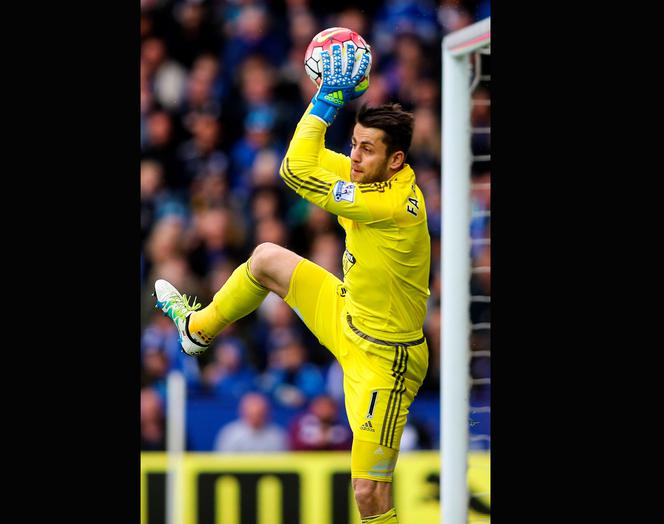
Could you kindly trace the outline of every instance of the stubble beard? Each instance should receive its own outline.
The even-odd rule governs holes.
[[[363,173],[358,180],[353,180],[353,182],[365,184],[387,180],[389,177],[389,172],[387,168],[388,160],[387,162],[387,158],[384,163],[377,169],[369,173]],[[352,180],[352,174],[351,177]]]

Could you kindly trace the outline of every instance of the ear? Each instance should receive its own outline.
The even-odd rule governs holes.
[[[395,170],[400,170],[403,165],[405,158],[403,151],[395,151],[391,156],[388,163],[389,168]]]

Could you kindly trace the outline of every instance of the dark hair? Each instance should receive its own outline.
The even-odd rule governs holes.
[[[369,108],[366,104],[361,107],[356,116],[356,122],[365,127],[376,128],[384,131],[384,141],[387,147],[387,154],[388,156],[397,151],[403,151],[405,156],[407,154],[411,144],[414,124],[414,119],[413,114],[403,110],[401,105],[397,103],[391,103]]]

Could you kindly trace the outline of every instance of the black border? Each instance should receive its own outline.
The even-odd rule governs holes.
[[[25,5],[26,12],[6,16],[27,23],[13,41],[5,125],[11,135],[6,161],[5,258],[13,259],[4,276],[23,301],[15,305],[9,290],[6,318],[20,321],[5,324],[5,360],[10,448],[19,447],[21,462],[15,479],[22,486],[15,498],[30,513],[82,515],[82,521],[137,522],[139,515],[139,355],[135,349],[139,335],[139,234],[138,230],[139,102],[139,4],[120,2],[109,7],[86,4]],[[600,261],[607,253],[588,243],[588,208],[596,196],[591,190],[602,177],[593,161],[596,144],[587,126],[603,124],[594,108],[603,85],[596,78],[613,70],[588,69],[602,54],[580,49],[588,39],[589,12],[584,18],[580,4],[541,12],[495,1],[492,6],[492,455],[492,523],[505,522],[567,522],[570,499],[591,496],[583,477],[590,460],[576,442],[597,428],[586,418],[580,391],[595,368],[587,361],[598,358],[599,341],[581,327],[599,321],[588,299],[598,277],[587,264]]]
[[[72,522],[138,522],[140,516],[139,351],[139,209],[139,2],[124,2],[101,6],[83,2],[7,5],[6,20],[13,29],[5,79],[12,92],[5,100],[5,131],[10,145],[6,150],[6,184],[5,258],[12,258],[12,270],[4,272],[7,283],[16,287],[16,292],[10,291],[6,311],[19,321],[6,326],[5,371],[10,439],[6,441],[7,459],[17,459],[16,475],[12,474],[12,500],[22,511],[22,519],[48,521],[59,515]]]

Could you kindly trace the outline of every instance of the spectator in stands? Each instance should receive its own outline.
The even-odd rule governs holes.
[[[327,395],[320,395],[312,400],[308,410],[294,419],[289,428],[290,450],[300,451],[350,450],[352,443],[352,434],[347,423],[339,418],[339,409],[333,398]]]
[[[339,231],[340,226],[334,216],[319,207],[300,199],[301,204],[296,204],[289,208],[287,219],[290,228],[292,232],[292,249],[297,250],[299,252],[310,254],[313,243],[316,237],[325,234],[331,233],[336,235],[340,241],[343,241]]]
[[[198,362],[182,352],[179,344],[177,331],[167,317],[155,309],[152,319],[143,332],[141,343],[143,381],[145,385],[151,385],[165,397],[167,375],[171,371],[176,370],[182,372],[186,381],[189,392],[194,392],[199,390],[201,386],[201,377]]]
[[[185,97],[179,111],[182,126],[191,132],[193,129],[194,121],[197,114],[207,114],[217,118],[221,116],[221,109],[220,98],[217,93],[218,89],[216,82],[218,75],[219,65],[212,55],[202,55],[196,62],[191,72],[188,77]]]
[[[276,218],[281,216],[283,207],[281,194],[278,188],[273,186],[262,185],[257,187],[252,195],[251,206],[251,218],[254,225],[267,218]]]
[[[168,46],[171,56],[186,68],[191,68],[197,56],[204,52],[217,52],[219,35],[210,16],[208,4],[199,0],[184,0],[174,4],[172,13],[175,23],[169,33]]]
[[[234,258],[242,248],[245,234],[243,221],[241,216],[230,208],[222,206],[203,209],[195,215],[188,247],[189,251],[188,256],[192,263],[192,267],[201,275],[205,274],[218,264],[224,262],[229,258]]]
[[[258,366],[262,370],[267,369],[269,356],[282,340],[297,337],[302,337],[303,329],[300,321],[291,308],[276,294],[269,294],[256,312],[256,320],[250,335],[253,346],[257,348],[259,352],[256,356],[259,362]]]
[[[345,395],[343,389],[343,371],[340,365],[336,359],[334,359],[327,368],[325,376],[325,387],[326,393],[336,401],[340,406],[344,401]]]
[[[440,165],[440,152],[441,140],[439,119],[433,109],[428,107],[422,107],[414,110],[415,121],[410,152],[413,158],[417,159],[418,163],[426,165]],[[419,171],[418,173],[418,186],[419,184]]]
[[[140,168],[140,209],[141,231],[141,242],[145,241],[154,224],[156,214],[159,200],[161,195],[165,193],[163,187],[163,168],[159,162],[151,160],[142,160]]]
[[[354,6],[350,6],[345,8],[333,17],[334,26],[345,27],[355,31],[370,41],[372,36],[368,26],[367,19],[364,11],[359,8]]]
[[[172,117],[167,111],[157,108],[146,113],[145,119],[145,134],[142,153],[142,158],[157,161],[162,167],[166,187],[179,193],[186,191],[188,181],[183,178],[182,165],[176,151],[178,145]]]
[[[421,81],[427,74],[431,74],[432,66],[426,56],[425,46],[418,34],[405,32],[398,35],[394,43],[394,54],[387,58],[381,71],[383,75],[390,98],[397,99],[410,110],[415,109]]]
[[[204,296],[212,298],[214,294],[228,279],[237,265],[235,261],[231,257],[217,262],[211,267],[205,277],[205,292],[200,296]]]
[[[219,171],[203,172],[196,177],[191,184],[190,193],[190,207],[193,213],[214,208],[227,207],[231,205],[231,198],[229,192],[226,171]]]
[[[484,131],[491,126],[490,95],[486,87],[480,85],[475,90],[472,95],[471,126],[478,131],[471,135],[471,144],[473,155],[490,155],[490,133]]]
[[[204,113],[194,113],[191,120],[192,138],[184,143],[178,149],[178,158],[183,167],[183,175],[188,185],[200,174],[226,172],[228,167],[228,157],[220,148],[222,128],[214,113]]]
[[[390,102],[390,95],[388,92],[388,84],[383,74],[379,71],[373,72],[372,70],[371,75],[371,88],[367,90],[366,94],[364,95],[365,99],[362,101],[372,108]]]
[[[424,327],[424,332],[429,344],[429,363],[426,376],[421,389],[424,390],[439,392],[440,377],[441,339],[440,333],[441,325],[441,309],[439,304],[435,304],[433,307],[429,307]]]
[[[447,34],[461,29],[473,23],[473,18],[471,14],[470,9],[457,0],[441,0],[438,8],[437,19],[442,28],[442,36],[446,36]]]
[[[279,156],[279,151],[275,148],[267,148],[258,151],[251,165],[250,176],[251,191],[252,197],[255,190],[268,187],[278,189],[282,180],[278,174],[280,168],[281,160]]]
[[[284,223],[280,218],[274,216],[265,218],[256,223],[255,230],[254,245],[260,245],[261,243],[268,242],[283,246],[288,246],[288,232]]]
[[[285,431],[280,427],[269,422],[270,406],[266,397],[256,392],[244,394],[240,402],[240,418],[222,427],[216,437],[214,447],[214,451],[239,453],[244,452],[270,452],[287,450],[287,436]]]
[[[288,19],[289,38],[291,44],[286,59],[279,71],[280,76],[287,81],[293,84],[297,84],[302,76],[302,64],[304,55],[313,35],[317,34],[322,28],[314,16],[307,7],[291,13]]]
[[[165,422],[163,402],[162,397],[151,387],[141,387],[140,404],[141,444],[141,451],[164,451],[166,443],[165,440]]]
[[[215,342],[212,351],[213,359],[203,368],[203,379],[208,389],[216,396],[223,399],[237,401],[254,388],[257,374],[253,366],[248,360],[246,345],[237,337],[222,335]]]
[[[310,400],[324,392],[325,385],[321,371],[317,366],[307,361],[307,352],[301,341],[294,337],[287,337],[279,341],[277,346],[270,355],[269,367],[260,379],[261,387],[273,400],[278,405],[288,408],[296,409],[304,407]]]
[[[181,64],[169,57],[167,48],[163,39],[155,36],[150,36],[143,40],[141,50],[141,62],[144,66],[156,100],[163,107],[171,111],[180,105],[184,95],[187,75],[187,71]]]
[[[491,175],[489,171],[483,171],[479,172],[474,170],[471,179],[472,184],[471,189],[471,209],[473,213],[471,221],[471,238],[477,242],[472,247],[471,255],[475,262],[480,256],[482,251],[488,248],[488,244],[483,241],[490,237],[490,220],[491,198]]]
[[[185,222],[181,216],[177,214],[169,214],[157,220],[145,244],[145,252],[152,264],[158,264],[179,256],[183,254],[183,243],[185,226]]]
[[[386,0],[378,10],[374,19],[372,36],[375,47],[385,53],[392,52],[395,45],[395,40],[403,33],[416,34],[424,41],[429,43],[440,42],[440,33],[436,18],[436,7],[434,2],[430,0]]]
[[[400,444],[400,452],[405,452],[418,450],[431,449],[433,446],[433,438],[423,422],[414,417],[410,417],[404,428]]]
[[[287,52],[286,60],[283,64],[280,70],[280,75],[294,83],[298,83],[302,70],[302,59],[311,40],[313,35],[317,34],[322,28],[316,18],[307,6],[304,6],[300,9],[292,10],[287,14],[288,26],[288,33],[290,46]]]
[[[314,237],[309,255],[310,260],[327,270],[341,279],[343,278],[342,262],[341,262],[344,249],[344,245],[335,233],[330,232],[328,233],[322,233]]]
[[[232,189],[245,200],[248,199],[252,181],[252,171],[263,166],[254,166],[257,159],[265,162],[265,156],[258,156],[262,153],[271,153],[273,157],[271,166],[273,179],[277,179],[280,161],[285,151],[284,145],[278,142],[273,131],[276,123],[276,114],[273,108],[265,106],[259,106],[250,110],[244,120],[244,134],[235,144],[231,152],[231,169],[233,176],[231,183]]]
[[[229,78],[233,75],[247,57],[258,54],[266,57],[269,63],[278,66],[285,60],[286,53],[285,36],[279,29],[271,24],[271,18],[264,5],[253,3],[247,3],[241,7],[236,18],[227,25],[228,39],[222,51],[222,60]]]

